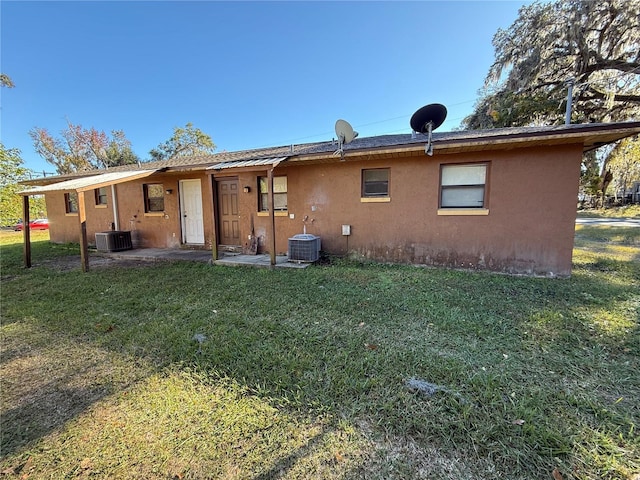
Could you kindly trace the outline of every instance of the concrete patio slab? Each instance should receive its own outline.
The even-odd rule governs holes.
[[[251,266],[263,268],[272,268],[270,255],[263,254],[257,255],[250,255],[222,253],[219,259],[213,260],[211,251],[207,250],[171,249],[143,248],[128,250],[116,252],[97,252],[92,254],[118,259],[140,261],[183,261],[204,262],[217,265],[236,266]],[[287,255],[277,255],[275,268],[305,268],[309,266],[309,263],[289,262]]]
[[[240,254],[236,255],[228,254],[224,254],[221,258],[212,262],[217,265],[238,266],[251,266],[265,268],[272,268],[270,255],[260,254],[262,255],[246,255]],[[287,255],[278,255],[276,258],[276,263],[275,268],[305,268],[309,266],[309,263],[289,262]]]

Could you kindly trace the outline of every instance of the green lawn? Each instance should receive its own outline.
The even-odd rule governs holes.
[[[300,270],[268,270],[189,263],[146,264],[138,267],[99,267],[82,274],[77,260],[70,269],[53,260],[77,254],[77,246],[48,244],[46,233],[34,240],[32,270],[22,269],[21,235],[10,232],[0,233],[2,280],[0,474],[8,478],[188,478],[545,479],[637,479],[640,474],[640,441],[637,431],[640,418],[640,231],[587,227],[578,229],[572,279],[529,278],[439,269],[336,262]],[[432,396],[406,387],[410,379],[428,382],[436,389]]]

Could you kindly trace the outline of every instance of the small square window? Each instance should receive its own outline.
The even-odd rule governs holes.
[[[441,170],[440,199],[440,208],[485,208],[485,197],[487,164],[468,164],[464,165],[442,165]]]
[[[99,187],[101,188],[94,189],[95,199],[95,204],[98,205],[107,205],[107,188],[105,187]]]
[[[164,212],[164,191],[163,184],[159,184],[143,184],[144,197],[145,211],[146,213],[155,212]]]
[[[389,169],[366,169],[362,171],[362,191],[361,193],[362,197],[389,197]]]
[[[76,192],[70,192],[64,194],[65,202],[65,209],[66,213],[78,213],[78,196]]]
[[[274,211],[287,211],[288,206],[287,193],[287,176],[278,176],[273,178],[273,183]],[[259,211],[268,211],[268,177],[259,177]]]

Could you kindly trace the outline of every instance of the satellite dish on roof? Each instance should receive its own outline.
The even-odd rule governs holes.
[[[343,146],[351,142],[358,136],[358,132],[354,131],[351,125],[345,120],[340,119],[336,121],[335,127],[335,131],[338,139],[339,149],[333,154],[335,155],[340,154],[342,160],[344,153]]]
[[[444,121],[447,114],[447,109],[443,104],[428,104],[416,111],[412,116],[410,120],[411,127],[414,131],[428,135],[428,142],[425,148],[425,153],[428,155],[433,155],[432,136],[432,131],[439,127]]]
[[[429,104],[416,111],[411,117],[410,124],[413,130],[417,132],[424,133],[428,133],[429,124],[431,124],[431,129],[434,130],[442,124],[446,118],[447,114],[447,110],[445,106],[441,104]]]
[[[338,138],[342,143],[347,144],[349,143],[358,136],[358,132],[355,132],[350,124],[344,120],[340,119],[336,121],[335,128],[336,134]]]

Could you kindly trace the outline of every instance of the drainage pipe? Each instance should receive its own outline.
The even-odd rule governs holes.
[[[113,207],[114,223],[114,227],[116,231],[120,231],[119,218],[118,208],[117,201],[117,197],[115,184],[111,184],[112,201]]]

